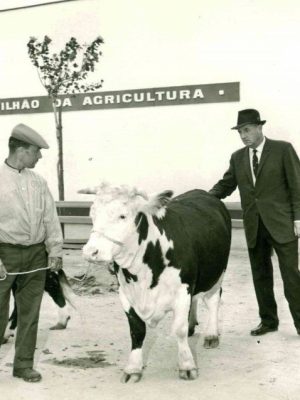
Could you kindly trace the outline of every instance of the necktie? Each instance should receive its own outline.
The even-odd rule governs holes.
[[[258,165],[258,158],[256,152],[257,154],[257,150],[254,149],[253,151],[253,155],[252,160],[253,170],[255,177],[257,177]]]

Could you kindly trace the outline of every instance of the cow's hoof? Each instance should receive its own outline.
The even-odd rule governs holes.
[[[138,373],[128,373],[124,372],[121,378],[121,382],[124,383],[129,383],[127,382],[135,383],[139,382],[141,380],[142,376],[142,372]]]
[[[51,330],[61,330],[66,329],[69,319],[70,321],[70,316],[68,316],[65,321],[64,323],[60,322],[59,322],[55,325],[49,328]]]
[[[197,322],[195,323],[194,324],[189,326],[188,333],[188,337],[190,337],[194,335],[195,331],[196,324],[197,326],[198,324]]]
[[[219,346],[219,337],[217,336],[206,336],[204,340],[204,348],[209,349],[215,348]]]
[[[2,340],[2,343],[0,344],[6,344],[9,340],[10,337],[14,337],[14,331],[10,330],[7,332],[6,332]]]
[[[7,343],[9,339],[9,337],[4,337],[2,340],[1,345],[2,343],[2,345]]]
[[[198,372],[196,368],[189,370],[179,370],[179,378],[185,380],[193,380],[197,379],[198,375]]]
[[[190,337],[194,335],[195,330],[195,326],[191,327],[189,327],[188,333],[188,337]]]

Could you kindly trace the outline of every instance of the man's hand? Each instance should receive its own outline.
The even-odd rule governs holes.
[[[6,270],[4,265],[0,259],[0,279],[2,280],[6,278]]]
[[[62,269],[62,258],[60,257],[49,257],[48,260],[48,266],[52,272],[53,271],[56,272]]]
[[[294,230],[295,234],[299,239],[300,235],[300,221],[294,221]]]

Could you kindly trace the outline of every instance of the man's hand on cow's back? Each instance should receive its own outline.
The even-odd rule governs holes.
[[[6,269],[4,265],[1,260],[0,258],[0,279],[3,280],[6,278]]]
[[[298,221],[294,221],[294,228],[295,234],[299,239],[300,237],[300,221],[296,220]]]
[[[62,269],[62,258],[60,257],[49,257],[48,260],[48,266],[52,272],[53,271],[56,272]]]

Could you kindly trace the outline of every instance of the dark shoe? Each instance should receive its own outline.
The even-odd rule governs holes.
[[[300,335],[300,328],[296,328],[297,334]]]
[[[278,330],[278,326],[271,327],[267,326],[262,323],[260,323],[256,329],[251,330],[250,334],[253,336],[258,336],[263,335],[267,333],[276,331]]]
[[[42,378],[41,374],[35,370],[29,367],[27,368],[14,368],[13,371],[13,376],[15,377],[22,378],[24,381],[29,382],[39,382]]]

